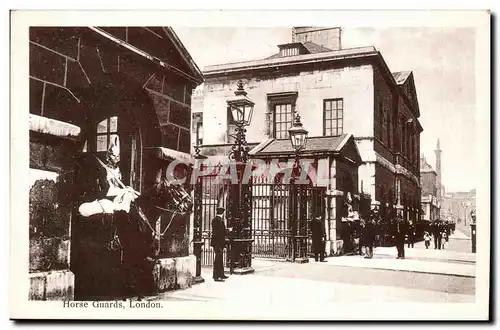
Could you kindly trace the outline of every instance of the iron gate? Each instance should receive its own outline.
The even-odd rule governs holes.
[[[202,240],[201,251],[201,266],[212,266],[214,256],[213,249],[210,245],[211,236],[212,232],[211,227],[211,220],[215,217],[217,207],[222,207],[226,208],[226,220],[229,215],[227,208],[227,199],[228,187],[227,183],[218,177],[218,173],[222,167],[221,165],[212,167],[212,171],[208,174],[200,177],[198,182],[200,191],[199,196],[197,196],[195,203],[200,203],[201,205],[196,210],[202,214],[194,215],[201,217],[201,236]],[[226,264],[227,251],[225,248],[223,255],[224,264]]]
[[[252,255],[257,257],[266,258],[289,259],[292,253],[292,243],[291,245],[293,219],[297,218],[298,227],[295,228],[295,235],[308,236],[300,248],[305,250],[306,254],[310,254],[311,239],[309,222],[315,214],[324,214],[325,206],[324,200],[326,189],[322,187],[304,186],[294,188],[292,184],[275,181],[269,182],[266,176],[252,178],[252,204]],[[195,216],[201,223],[201,266],[213,266],[213,249],[210,245],[211,233],[211,220],[216,216],[216,208],[220,206],[226,208],[226,220],[231,217],[228,207],[228,202],[230,187],[230,182],[223,181],[218,174],[219,170],[224,167],[220,166],[214,166],[210,174],[203,175],[198,180],[197,195],[195,199]],[[224,250],[224,264],[226,264],[228,250]],[[296,205],[296,210],[291,209],[291,205]]]
[[[252,217],[253,239],[252,254],[256,257],[286,259],[291,258],[292,248],[292,229],[296,236],[306,236],[305,245],[298,248],[306,249],[306,253],[310,254],[311,238],[309,222],[315,214],[324,214],[325,206],[324,200],[326,189],[322,187],[304,186],[296,187],[294,200],[294,188],[291,184],[279,182],[269,182],[266,177],[258,177],[253,179],[252,190]],[[294,229],[292,223],[296,217],[298,227]],[[293,210],[291,205],[296,205],[297,209]]]

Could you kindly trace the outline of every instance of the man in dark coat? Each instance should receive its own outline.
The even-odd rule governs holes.
[[[414,248],[414,245],[416,237],[416,225],[411,222],[410,221],[408,228],[408,248]]]
[[[405,252],[404,250],[405,246],[406,226],[405,221],[401,218],[403,217],[398,216],[394,225],[394,232],[393,237],[394,237],[398,253],[398,255],[397,259],[404,259],[405,257]]]
[[[365,258],[370,259],[373,257],[373,247],[375,239],[375,224],[374,220],[371,219],[366,222],[364,229],[363,237],[364,241],[365,251],[366,255]]]
[[[214,251],[213,278],[216,282],[217,281],[223,282],[227,278],[224,274],[223,257],[223,252],[226,242],[225,243],[226,233],[226,227],[223,220],[225,209],[221,207],[218,207],[216,216],[213,219],[211,223],[212,227],[211,245]]]
[[[311,221],[312,246],[313,251],[315,260],[317,262],[319,257],[319,262],[325,262],[324,257],[325,259],[325,247],[326,233],[324,223],[322,220],[321,216],[315,216]]]
[[[442,227],[440,221],[441,220],[435,220],[432,224],[432,232],[434,237],[434,241],[435,249],[441,249],[442,243]]]

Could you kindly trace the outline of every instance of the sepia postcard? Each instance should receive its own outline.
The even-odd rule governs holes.
[[[11,11],[11,170],[17,184],[11,186],[10,251],[10,319],[253,320],[490,320],[490,11],[22,11]]]

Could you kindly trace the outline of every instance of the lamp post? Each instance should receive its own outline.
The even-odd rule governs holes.
[[[202,177],[197,176],[194,191],[194,208],[193,217],[194,215],[193,224],[193,252],[196,258],[196,266],[194,282],[196,283],[200,283],[204,281],[201,275],[201,259],[203,242],[202,235],[202,221],[203,223],[202,214],[202,203],[203,197],[202,186]],[[199,145],[194,146],[195,152],[195,169],[201,172],[203,159],[206,159],[206,157],[200,154],[200,149]]]
[[[243,178],[248,159],[249,148],[247,144],[245,135],[246,131],[245,127],[249,125],[251,121],[254,106],[254,102],[249,99],[243,87],[243,83],[241,80],[237,84],[238,88],[235,92],[235,96],[227,99],[227,106],[233,117],[236,127],[235,142],[231,148],[229,158],[236,163],[237,178],[237,182],[232,181],[230,193],[228,220],[230,220],[228,227],[232,228],[229,256],[230,255],[229,267],[232,274],[244,274],[253,273],[254,269],[251,266],[252,254],[252,229],[251,212],[252,208],[251,201],[251,178]]]
[[[476,211],[473,209],[470,214],[471,216],[471,221],[470,225],[471,229],[471,237],[472,249],[472,253],[476,253]]]
[[[306,255],[307,251],[307,240],[308,236],[307,229],[307,224],[304,213],[306,206],[306,201],[305,190],[301,184],[297,185],[296,180],[300,175],[300,168],[299,164],[300,160],[300,152],[306,147],[308,131],[304,129],[300,120],[300,116],[297,114],[294,120],[292,127],[288,130],[291,144],[295,152],[294,169],[293,167],[291,178],[291,205],[289,214],[291,221],[291,241],[292,245],[291,262],[307,263],[308,259]]]

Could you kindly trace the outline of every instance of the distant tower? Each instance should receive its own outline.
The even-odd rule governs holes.
[[[436,166],[437,178],[436,182],[437,188],[437,198],[439,202],[443,199],[442,190],[442,186],[441,177],[442,179],[441,172],[441,155],[442,151],[440,148],[440,142],[438,137],[437,144],[435,152],[434,150],[436,157]]]

